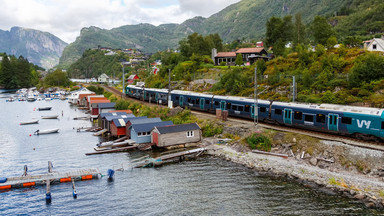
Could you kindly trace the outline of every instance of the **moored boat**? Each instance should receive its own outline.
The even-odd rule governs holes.
[[[52,107],[42,107],[38,108],[38,111],[46,111],[51,110]]]
[[[56,133],[60,130],[57,128],[53,129],[39,130],[38,130],[33,133],[37,135],[49,134],[54,133]]]
[[[49,115],[45,116],[41,116],[42,119],[57,119],[58,117],[58,115]]]
[[[37,124],[39,120],[30,120],[32,121],[21,122],[18,124],[22,125],[35,124]]]

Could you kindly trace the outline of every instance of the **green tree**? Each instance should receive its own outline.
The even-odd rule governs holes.
[[[266,63],[264,60],[260,59],[256,62],[257,69],[258,75],[259,73],[262,77],[267,68]]]
[[[240,54],[241,53],[237,54],[237,56],[235,60],[235,64],[241,66],[239,65],[243,65],[244,64],[242,55]]]
[[[327,43],[326,44],[328,49],[330,49],[334,47],[337,43],[337,38],[334,36],[332,36],[327,39]]]
[[[361,86],[364,82],[370,82],[374,80],[384,79],[384,56],[374,53],[366,53],[365,55],[359,56],[350,73],[350,83],[353,87],[357,87]]]
[[[295,47],[299,44],[305,43],[305,39],[306,31],[305,26],[302,22],[302,20],[301,13],[297,13],[295,16],[294,32],[293,37],[293,43]]]
[[[69,86],[70,82],[69,77],[68,79],[68,74],[59,69],[58,69],[53,72],[46,75],[44,79],[44,84],[47,86]]]
[[[266,42],[267,46],[272,46],[274,54],[278,56],[284,54],[285,48],[285,44],[293,39],[293,33],[294,26],[292,22],[292,17],[290,16],[285,16],[283,19],[275,17],[271,17],[267,22],[266,27],[267,28],[266,35]]]
[[[332,28],[332,27],[327,21],[325,17],[320,16],[316,16],[311,26],[312,33],[315,40],[315,43],[318,44],[327,45],[327,41],[330,37],[335,35],[335,33]]]

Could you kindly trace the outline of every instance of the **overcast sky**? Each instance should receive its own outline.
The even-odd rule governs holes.
[[[84,27],[95,26],[106,29],[110,29],[124,25],[143,23],[148,23],[156,25],[167,23],[181,23],[186,20],[198,16],[208,17],[211,15],[240,0],[0,0],[0,30],[10,30],[11,27],[16,26],[49,32],[68,43],[73,42],[80,33],[80,30]]]

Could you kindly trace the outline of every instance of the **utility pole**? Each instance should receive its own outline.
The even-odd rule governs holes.
[[[171,95],[171,69],[168,69],[169,73],[169,78],[168,93],[168,107],[171,108],[172,108],[173,104],[172,106]]]
[[[258,109],[257,92],[257,66],[255,67],[254,76],[254,105],[254,122],[256,130],[257,132],[258,128]]]
[[[293,81],[292,92],[292,97],[293,95],[292,99],[294,103],[295,102],[296,94],[296,89],[295,76],[293,76]]]
[[[122,92],[122,97],[121,95],[122,99],[125,93],[125,70],[124,69],[125,65],[123,64],[126,62],[123,62],[122,65],[123,74],[122,81],[122,89],[123,87]]]

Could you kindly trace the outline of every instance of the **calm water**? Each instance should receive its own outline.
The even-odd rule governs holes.
[[[0,176],[10,177],[22,175],[24,165],[28,165],[29,174],[47,173],[47,161],[52,161],[55,171],[85,168],[98,168],[105,175],[108,169],[125,167],[125,171],[115,173],[115,181],[109,183],[105,177],[98,180],[76,182],[78,199],[72,199],[72,189],[70,183],[52,185],[52,204],[45,205],[45,186],[26,189],[16,189],[0,193],[0,215],[167,215],[343,215],[364,215],[371,214],[378,215],[382,213],[366,209],[359,203],[337,196],[328,196],[291,182],[260,176],[248,169],[219,159],[204,157],[197,160],[168,165],[153,169],[129,169],[133,161],[150,153],[136,152],[86,156],[100,140],[87,132],[78,133],[72,127],[90,126],[90,122],[71,120],[75,117],[84,116],[83,111],[76,109],[65,101],[5,102],[5,98],[0,98]],[[33,131],[52,128],[61,128],[58,134],[35,136]],[[34,119],[39,118],[39,124],[19,126],[19,122]],[[41,115],[51,115],[60,114],[59,120],[51,120],[41,119]],[[52,111],[34,111],[37,107],[53,106]]]

